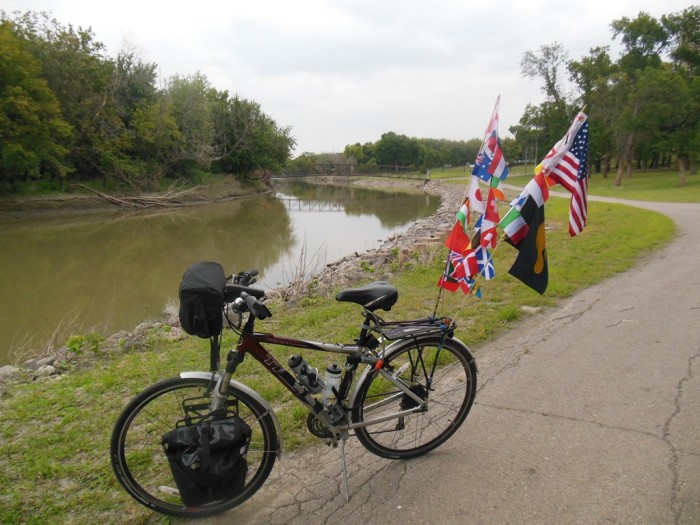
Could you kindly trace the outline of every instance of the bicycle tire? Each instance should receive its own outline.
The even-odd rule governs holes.
[[[372,453],[388,459],[408,459],[423,455],[439,446],[455,433],[467,417],[476,395],[477,371],[475,362],[467,347],[454,339],[446,338],[440,347],[441,340],[440,336],[430,336],[418,339],[402,341],[387,352],[384,362],[393,375],[404,382],[415,394],[428,401],[426,409],[406,416],[367,426],[356,428],[356,436],[365,448]],[[352,423],[362,423],[366,420],[419,406],[412,400],[398,388],[375,370],[371,370],[362,378],[353,401]],[[432,383],[428,389],[426,377],[432,377]]]
[[[213,515],[235,507],[253,495],[263,484],[273,468],[278,448],[278,437],[274,423],[268,411],[252,397],[231,385],[228,394],[229,405],[234,407],[233,411],[246,421],[253,432],[247,455],[248,471],[243,492],[228,500],[217,501],[197,507],[186,506],[181,502],[162,444],[162,435],[175,428],[177,421],[184,417],[182,399],[196,399],[207,396],[210,380],[199,378],[184,378],[178,377],[164,380],[151,386],[134,398],[124,410],[115,424],[111,441],[111,459],[113,469],[119,482],[134,499],[152,510],[171,516],[193,518]],[[205,398],[203,405],[209,406]]]

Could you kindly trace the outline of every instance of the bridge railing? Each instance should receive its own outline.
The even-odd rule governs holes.
[[[396,178],[425,180],[428,175],[413,167],[381,165],[365,165],[329,163],[319,163],[302,166],[293,166],[285,168],[280,175],[286,177],[327,176],[366,176]]]

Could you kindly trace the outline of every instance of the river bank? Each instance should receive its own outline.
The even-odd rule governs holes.
[[[437,212],[429,217],[415,221],[405,232],[386,239],[379,248],[351,255],[329,263],[310,279],[299,280],[268,292],[269,299],[280,299],[286,302],[295,302],[308,295],[325,296],[338,287],[348,287],[368,277],[368,269],[385,279],[390,275],[388,268],[394,262],[402,263],[413,258],[419,253],[425,253],[429,245],[435,245],[451,225],[461,197],[461,188],[457,185],[401,179],[350,179],[334,177],[314,177],[307,180],[316,184],[349,184],[378,189],[389,189],[433,194],[441,197],[441,205]],[[93,354],[96,348],[105,353],[142,349],[149,334],[167,329],[166,337],[176,341],[187,336],[180,328],[177,316],[177,305],[168,305],[158,321],[141,323],[132,330],[123,330],[105,337],[95,334],[87,334],[77,337],[49,352],[37,352],[40,356],[19,360],[14,364],[0,367],[0,382],[25,381],[56,375],[80,366],[90,366],[91,359],[85,356]],[[36,208],[31,213],[55,214],[92,211],[96,208],[83,209],[76,207],[86,199],[74,197],[60,203],[60,198],[46,200],[50,205],[42,209]],[[201,196],[215,197],[227,199],[241,197],[241,188],[228,188],[225,192],[220,188],[215,192],[210,189],[199,192],[196,200],[189,201],[186,206],[205,202]]]
[[[44,195],[30,195],[4,196],[0,197],[0,220],[21,220],[31,217],[47,217],[82,214],[110,211],[142,211],[157,208],[168,208],[194,206],[248,197],[272,190],[267,180],[253,179],[244,183],[231,177],[223,177],[204,185],[187,187],[175,184],[165,191],[140,194],[103,193],[90,188],[75,186],[69,191]]]

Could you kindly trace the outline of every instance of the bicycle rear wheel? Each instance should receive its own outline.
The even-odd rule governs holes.
[[[447,337],[441,345],[441,337],[432,336],[416,340],[408,340],[391,349],[385,358],[385,369],[390,370],[392,375],[401,381],[416,395],[428,403],[425,408],[407,415],[393,418],[356,429],[356,435],[365,448],[376,455],[391,459],[406,459],[423,455],[445,442],[463,423],[471,408],[476,392],[477,369],[474,360],[465,345]],[[365,423],[420,406],[417,402],[405,394],[376,370],[372,370],[361,382],[354,400],[352,419],[354,423]]]
[[[197,416],[205,416],[211,401],[209,391],[210,381],[199,378],[177,378],[164,380],[150,387],[136,397],[125,409],[116,423],[111,439],[111,457],[113,469],[119,481],[129,494],[142,504],[157,512],[177,517],[201,517],[215,514],[237,506],[254,494],[267,478],[275,462],[278,445],[278,439],[274,423],[266,409],[252,397],[232,386],[229,390],[227,404],[229,415],[236,414],[252,428],[252,436],[246,456],[248,471],[243,491],[229,500],[218,500],[196,507],[186,506],[180,498],[162,443],[163,435],[175,428],[177,422],[192,414],[185,414],[184,403],[200,407]]]

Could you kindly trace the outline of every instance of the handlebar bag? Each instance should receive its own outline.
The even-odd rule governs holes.
[[[248,470],[246,455],[252,432],[249,426],[239,417],[235,415],[230,417],[214,420],[205,419],[197,423],[180,426],[164,435],[162,440],[164,451],[166,455],[183,504],[192,507],[198,506],[218,500],[228,500],[235,497],[243,491]]]
[[[202,262],[191,265],[185,272],[180,285],[179,292],[180,305],[179,310],[179,318],[181,326],[188,334],[206,338],[216,337],[221,333],[223,326],[223,316],[224,292],[226,284],[226,279],[223,267],[219,263],[211,262]]]

